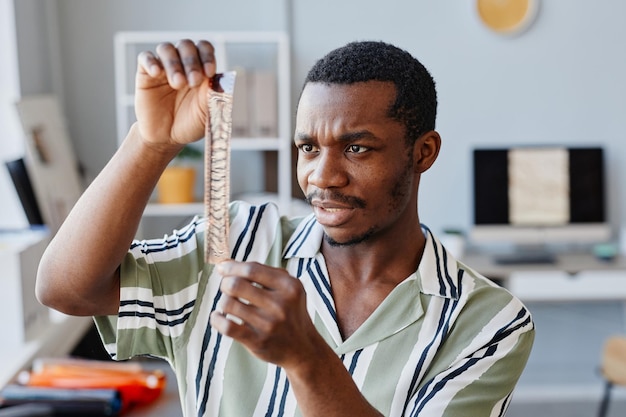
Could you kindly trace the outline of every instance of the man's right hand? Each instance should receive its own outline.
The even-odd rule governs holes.
[[[204,136],[207,113],[207,91],[210,79],[215,75],[216,67],[213,46],[207,41],[200,41],[195,44],[190,40],[181,40],[175,45],[168,43],[159,44],[155,52],[142,52],[138,57],[138,64],[136,77],[135,108],[140,135],[147,145],[158,147],[165,145],[182,145],[198,140]]]
[[[118,312],[120,296],[119,267],[134,237],[146,205],[163,170],[184,144],[200,139],[204,135],[208,104],[207,96],[209,81],[215,74],[215,59],[212,45],[206,41],[195,43],[183,39],[177,45],[161,44],[155,52],[144,52],[139,55],[135,91],[137,123],[133,124],[127,137],[113,157],[82,195],[50,243],[39,264],[36,290],[37,296],[42,303],[65,313],[75,315],[110,315]],[[80,254],[80,262],[77,262],[76,254]]]

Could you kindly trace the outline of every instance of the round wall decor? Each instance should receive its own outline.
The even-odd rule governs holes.
[[[485,26],[494,31],[501,34],[517,34],[527,29],[534,20],[537,14],[539,0],[476,0],[476,11],[481,21]]]

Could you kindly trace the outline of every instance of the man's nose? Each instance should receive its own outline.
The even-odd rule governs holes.
[[[346,185],[348,176],[346,174],[344,163],[341,157],[329,152],[323,152],[313,162],[313,167],[309,175],[308,180],[309,184],[313,185],[318,188],[322,189],[326,188],[341,187]]]

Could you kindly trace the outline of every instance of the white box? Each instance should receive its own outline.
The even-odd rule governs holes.
[[[252,116],[251,127],[251,132],[252,136],[263,137],[276,137],[278,134],[278,114],[277,83],[276,76],[273,72],[267,71],[256,71],[250,74],[251,78],[248,85],[252,84],[252,93],[249,99],[252,104],[251,112]]]
[[[47,327],[50,321],[50,310],[39,303],[35,296],[35,286],[36,274],[39,262],[49,240],[49,236],[46,231],[0,232],[0,317],[3,317],[2,342],[5,347],[12,346],[18,347],[32,340]]]
[[[232,124],[232,137],[237,138],[250,136],[250,119],[249,110],[250,112],[249,93],[250,88],[249,83],[249,79],[247,71],[243,68],[235,68],[236,74],[235,88],[233,95]]]

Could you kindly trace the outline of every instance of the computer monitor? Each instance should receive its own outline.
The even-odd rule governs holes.
[[[469,235],[470,241],[479,245],[504,243],[514,245],[516,251],[544,249],[551,245],[590,245],[606,242],[611,239],[611,230],[607,220],[605,202],[605,177],[603,149],[598,147],[533,146],[478,148],[473,150],[473,196],[474,216]]]

